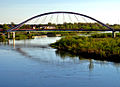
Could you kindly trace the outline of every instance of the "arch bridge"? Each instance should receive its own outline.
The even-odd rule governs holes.
[[[22,22],[16,26],[6,31],[8,32],[12,32],[25,31],[112,31],[113,33],[113,37],[115,37],[115,32],[114,34],[115,30],[114,29],[100,21],[94,18],[84,14],[73,12],[61,11],[57,11],[55,12],[51,12],[45,13],[38,15],[37,15],[26,20]],[[79,17],[81,17],[89,19],[95,22],[96,23],[97,23],[105,27],[107,29],[84,29],[80,28],[74,29],[59,29],[61,28],[57,29],[53,28],[55,29],[18,29],[21,27],[26,23],[28,23],[28,22],[38,18],[40,18],[44,16],[45,18],[45,20],[48,15],[52,15],[50,18],[51,21],[53,18],[53,14],[56,14],[57,15],[56,20],[58,20],[58,14],[63,14],[63,17],[62,19],[65,20],[66,15],[65,17],[64,15],[67,14],[69,19],[71,20],[72,18],[68,15],[73,15],[74,16],[74,20],[77,19],[75,20],[79,21]]]

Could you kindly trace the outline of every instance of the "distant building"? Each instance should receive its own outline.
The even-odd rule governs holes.
[[[47,29],[56,29],[56,27],[54,26],[48,26]]]
[[[53,26],[41,26],[40,29],[55,29],[57,27]]]

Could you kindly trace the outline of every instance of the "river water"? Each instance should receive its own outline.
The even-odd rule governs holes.
[[[4,43],[0,43],[0,87],[120,87],[120,64],[118,63],[103,61],[98,61],[90,59],[89,60],[84,58],[69,54],[70,53],[65,52],[61,52],[48,46],[48,44],[55,42],[55,41],[60,39],[60,37],[45,37],[47,38],[43,38],[28,40],[23,40],[15,41],[15,45],[13,45],[13,41],[11,40],[8,44]]]

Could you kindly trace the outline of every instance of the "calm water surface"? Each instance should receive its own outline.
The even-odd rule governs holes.
[[[30,40],[25,40],[15,41],[15,46],[13,46],[13,42],[12,39],[9,43],[9,45],[4,43],[0,43],[0,87],[120,87],[120,65],[119,63],[115,63],[103,61],[97,61],[90,59],[88,60],[84,58],[75,56],[70,54],[66,52],[60,52],[48,46],[48,44],[55,42],[55,41],[60,39],[60,37],[45,37],[47,38],[42,38]]]

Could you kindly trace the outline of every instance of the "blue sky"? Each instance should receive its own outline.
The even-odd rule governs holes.
[[[12,22],[19,23],[31,17],[45,12],[58,11],[71,11],[80,13],[88,15],[97,19],[105,23],[117,24],[119,23],[120,25],[120,0],[0,0],[0,23],[10,23]]]

